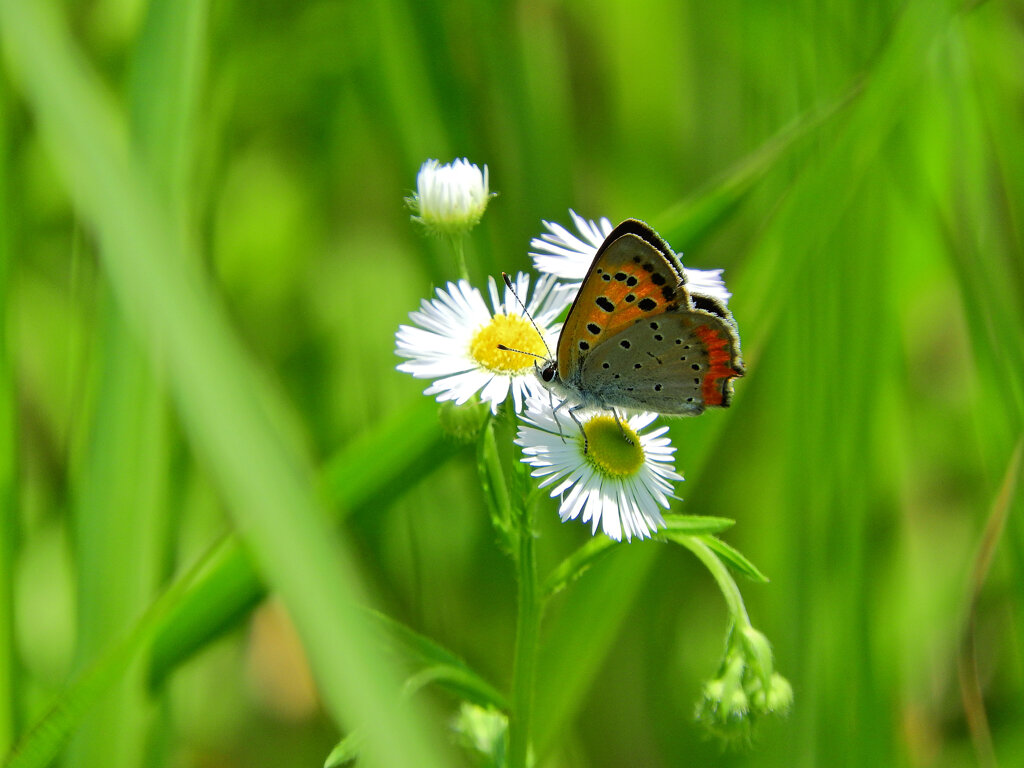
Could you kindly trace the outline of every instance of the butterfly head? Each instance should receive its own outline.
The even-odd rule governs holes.
[[[535,375],[541,384],[556,397],[579,406],[590,406],[603,407],[603,400],[582,388],[575,381],[563,379],[559,372],[559,367],[556,357],[538,361],[535,367]]]
[[[543,365],[537,364],[537,375],[545,384],[549,384],[553,382],[557,375],[557,364],[555,360],[545,360]]]

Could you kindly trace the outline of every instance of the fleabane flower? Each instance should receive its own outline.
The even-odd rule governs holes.
[[[411,325],[401,325],[396,335],[396,354],[409,360],[398,365],[397,369],[419,378],[436,379],[423,393],[435,396],[439,402],[465,403],[476,394],[496,413],[498,407],[511,393],[517,412],[522,410],[524,398],[542,388],[534,373],[536,359],[546,359],[557,338],[557,329],[551,326],[565,305],[563,297],[555,290],[556,280],[553,276],[542,276],[530,296],[530,276],[519,272],[515,280],[515,292],[526,306],[534,322],[525,316],[516,297],[508,286],[501,295],[496,280],[489,278],[490,310],[480,292],[464,280],[436,289],[436,298],[422,301],[420,310],[410,313]]]
[[[575,292],[585,277],[598,249],[614,228],[609,219],[604,217],[597,222],[585,219],[570,209],[569,213],[578,232],[579,238],[557,222],[542,221],[548,231],[531,240],[531,257],[537,270],[543,273],[556,275],[563,280],[572,281],[565,286]],[[727,306],[731,295],[721,277],[723,269],[703,270],[683,267],[687,280],[686,285],[688,292],[714,297]]]
[[[412,218],[434,234],[451,236],[467,232],[479,222],[493,194],[489,192],[488,170],[485,164],[482,171],[478,166],[463,158],[443,165],[438,160],[430,159],[421,166],[417,178],[417,192],[405,201],[415,214]]]
[[[612,539],[647,538],[665,524],[660,510],[668,509],[675,482],[684,479],[675,470],[672,460],[675,449],[665,435],[668,429],[664,426],[642,433],[654,420],[657,414],[643,413],[617,422],[611,412],[599,410],[581,410],[575,414],[583,426],[582,432],[564,410],[556,415],[547,391],[530,398],[515,442],[523,448],[524,461],[533,467],[532,476],[542,478],[540,488],[553,486],[549,495],[560,497],[559,515],[562,521],[579,518],[596,532],[599,528]]]

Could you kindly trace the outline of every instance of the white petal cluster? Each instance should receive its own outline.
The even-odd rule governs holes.
[[[524,358],[520,371],[505,371],[488,366],[486,360],[473,353],[473,342],[479,333],[492,325],[500,317],[523,317],[521,308],[512,291],[505,285],[503,295],[493,277],[489,281],[490,309],[479,291],[464,280],[436,289],[436,298],[422,301],[420,310],[410,313],[411,325],[400,325],[396,338],[396,353],[407,360],[396,367],[418,378],[435,379],[424,394],[435,396],[439,402],[452,401],[461,405],[477,394],[496,413],[498,407],[511,393],[517,412],[521,410],[526,396],[541,388],[535,375],[532,359]],[[543,337],[543,344],[551,346],[556,343],[558,329],[552,324],[564,307],[564,296],[555,290],[556,282],[552,276],[544,276],[538,281],[531,294],[530,277],[520,272],[515,278],[515,290],[526,305]]]
[[[604,216],[598,221],[586,220],[571,209],[569,213],[580,236],[574,235],[559,223],[543,221],[547,232],[531,240],[531,257],[536,269],[542,273],[553,274],[566,281],[566,288],[574,293],[579,287],[587,273],[599,247],[613,230],[610,220]],[[686,288],[691,293],[714,297],[727,306],[731,295],[723,282],[721,269],[703,270],[683,267],[686,278]]]
[[[661,510],[669,508],[669,499],[673,497],[673,483],[684,479],[675,470],[672,460],[675,449],[666,435],[669,427],[663,426],[646,433],[640,433],[654,421],[656,414],[644,413],[629,418],[626,423],[637,435],[643,460],[638,469],[627,477],[613,476],[602,472],[584,451],[584,444],[575,424],[562,412],[560,421],[551,404],[549,395],[545,393],[529,399],[516,440],[523,450],[523,461],[533,466],[532,476],[542,478],[540,488],[551,486],[550,497],[560,497],[559,515],[562,520],[577,519],[590,524],[593,534],[600,528],[605,534],[616,540],[648,537],[665,525]],[[577,415],[582,423],[599,413],[584,411]],[[599,451],[601,446],[589,445],[589,451]]]
[[[486,164],[482,169],[463,158],[443,165],[436,159],[427,160],[421,167],[417,177],[417,193],[406,201],[415,214],[413,218],[434,234],[443,235],[457,235],[472,229],[480,220],[492,195],[489,190],[488,170]]]

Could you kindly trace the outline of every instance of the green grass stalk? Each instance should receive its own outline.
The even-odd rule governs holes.
[[[360,617],[358,605],[368,601],[350,552],[331,531],[313,490],[312,472],[268,415],[282,410],[240,343],[202,276],[191,266],[198,260],[182,256],[188,248],[152,193],[151,182],[134,162],[123,133],[123,120],[71,42],[63,22],[52,3],[28,4],[5,0],[0,5],[4,47],[20,73],[27,100],[34,111],[44,137],[84,219],[98,232],[104,268],[130,322],[151,352],[165,361],[169,384],[194,447],[207,462],[259,566],[287,604],[307,650],[328,710],[340,724],[365,728],[369,755],[387,765],[416,764],[427,767],[442,765],[439,747],[412,706],[394,707],[400,681],[398,670],[381,656],[379,646]]]
[[[14,635],[14,607],[15,547],[19,537],[16,512],[17,488],[17,463],[15,405],[15,381],[8,343],[8,332],[11,285],[11,234],[15,223],[9,191],[9,101],[5,78],[0,77],[0,754],[6,754],[17,736],[17,714],[18,689]]]

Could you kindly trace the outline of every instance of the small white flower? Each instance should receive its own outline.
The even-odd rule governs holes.
[[[424,392],[428,395],[436,395],[439,402],[448,401],[463,404],[478,392],[482,401],[490,403],[492,412],[512,393],[516,411],[521,411],[525,397],[542,389],[534,373],[537,358],[546,359],[557,340],[557,328],[550,327],[565,306],[563,297],[555,289],[556,281],[553,276],[540,277],[531,298],[529,276],[520,272],[515,279],[515,291],[526,306],[536,325],[523,315],[521,306],[507,285],[502,296],[494,279],[489,277],[489,291],[493,313],[488,308],[480,292],[464,280],[436,289],[436,299],[423,300],[419,311],[410,313],[411,325],[401,325],[396,335],[396,354],[409,360],[398,365],[397,369],[419,378],[437,379]],[[519,352],[500,350],[499,343]]]
[[[583,239],[578,238],[561,225],[555,222],[543,221],[544,225],[549,231],[531,240],[530,247],[540,252],[530,252],[536,269],[543,273],[554,274],[562,279],[580,283],[584,279],[598,248],[612,231],[613,226],[608,218],[601,218],[599,222],[588,221],[570,209],[569,213],[576,227]]]
[[[531,476],[543,478],[540,488],[554,485],[549,495],[561,497],[559,514],[562,521],[579,517],[583,523],[591,523],[593,534],[601,526],[604,533],[615,540],[648,537],[665,524],[660,509],[668,509],[675,482],[684,479],[675,470],[671,459],[675,450],[666,434],[668,428],[663,426],[643,434],[639,432],[654,421],[656,414],[644,413],[623,420],[622,425],[631,442],[624,439],[623,430],[608,411],[584,410],[576,413],[584,427],[588,444],[584,453],[584,436],[564,410],[556,416],[551,406],[550,395],[546,392],[530,398],[515,442],[523,448],[525,462],[533,467]]]
[[[581,237],[572,234],[564,227],[554,222],[542,221],[548,232],[531,240],[531,256],[537,270],[543,273],[553,274],[564,280],[573,281],[565,287],[575,292],[586,275],[599,247],[614,229],[608,218],[601,218],[598,222],[586,220],[570,209],[569,213]],[[723,269],[703,270],[684,267],[687,283],[687,290],[693,293],[714,297],[727,306],[731,294],[727,289],[721,276]]]
[[[466,232],[479,222],[492,195],[489,190],[488,170],[485,164],[482,170],[463,157],[443,166],[435,159],[427,160],[421,167],[417,177],[417,192],[405,201],[416,214],[412,218],[433,233],[441,235],[454,235]]]

